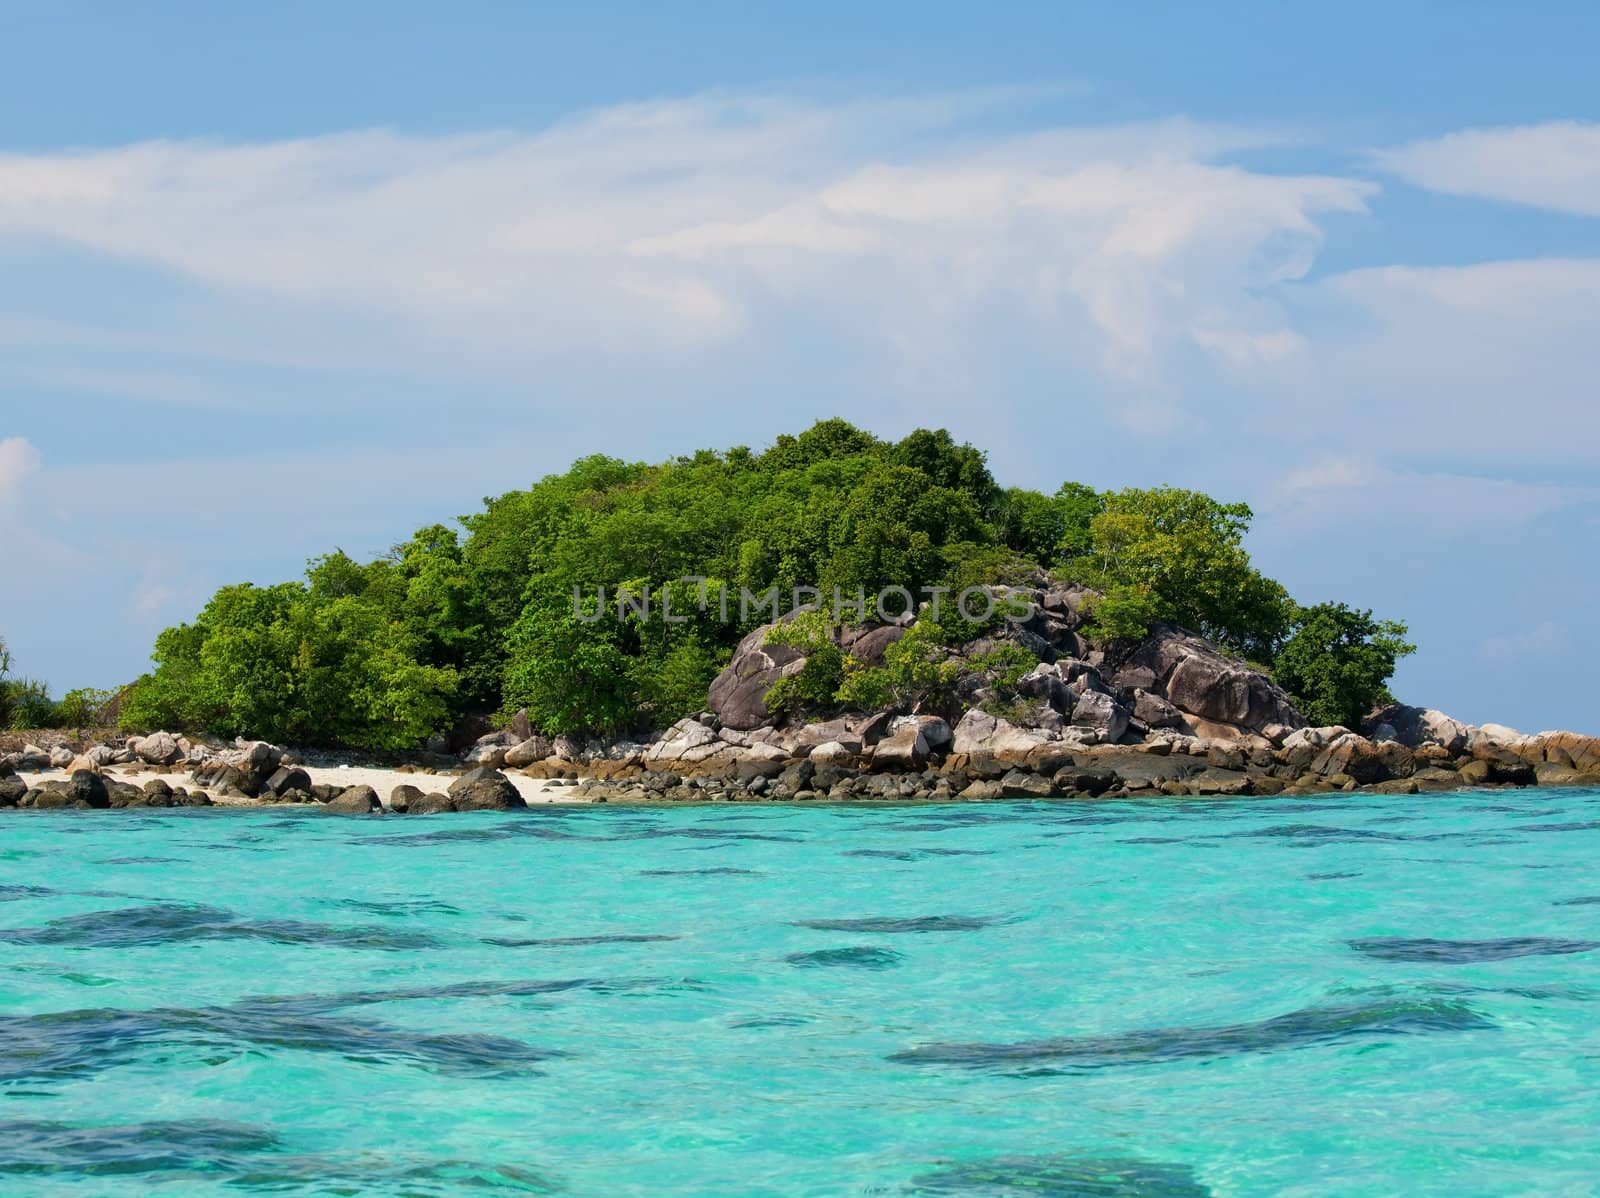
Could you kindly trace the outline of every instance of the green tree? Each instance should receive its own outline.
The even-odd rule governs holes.
[[[1387,686],[1399,659],[1415,651],[1415,646],[1406,641],[1407,625],[1396,621],[1376,620],[1370,610],[1357,610],[1340,603],[1324,603],[1298,610],[1294,629],[1274,661],[1273,674],[1309,721],[1317,725],[1357,726],[1375,706],[1388,699]]]
[[[1169,620],[1206,636],[1227,649],[1259,661],[1270,661],[1288,628],[1293,606],[1283,586],[1257,572],[1241,542],[1253,515],[1244,503],[1223,503],[1196,491],[1164,487],[1152,489],[1127,489],[1105,495],[1105,508],[1090,521],[1091,552],[1074,564],[1080,576],[1108,593],[1094,614],[1100,635],[1128,634],[1143,617]]]

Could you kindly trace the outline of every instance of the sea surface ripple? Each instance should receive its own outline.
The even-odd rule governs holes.
[[[917,805],[564,808],[406,820],[327,817],[314,811],[9,812],[0,830],[0,1196],[22,1198],[171,1194],[737,1196],[1165,1196],[1593,1194],[1600,1185],[1600,791],[1573,789],[1397,796]]]

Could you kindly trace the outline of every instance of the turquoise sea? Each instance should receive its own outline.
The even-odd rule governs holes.
[[[14,812],[0,822],[0,1195],[491,1195],[1583,1195],[1600,1193],[1600,791],[1538,790],[1445,795],[949,805],[537,809],[521,814],[359,820],[298,811]]]

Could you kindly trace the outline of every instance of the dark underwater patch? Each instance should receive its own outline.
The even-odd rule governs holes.
[[[244,1190],[311,1192],[366,1193],[379,1183],[394,1182],[402,1194],[421,1196],[484,1189],[549,1194],[562,1188],[546,1177],[526,1167],[448,1160],[410,1164],[362,1159],[358,1164],[315,1155],[285,1154],[283,1140],[267,1129],[246,1124],[213,1120],[186,1120],[103,1126],[85,1126],[43,1121],[0,1121],[0,1141],[7,1146],[0,1160],[0,1176],[149,1178],[152,1183],[178,1179],[158,1175],[208,1176]]]
[[[1066,1156],[1004,1156],[988,1160],[948,1164],[910,1179],[910,1194],[971,1194],[1000,1198],[1210,1198],[1212,1191],[1198,1181],[1188,1166],[1126,1158],[1085,1158]]]
[[[331,1018],[293,1003],[251,1000],[229,1006],[190,1009],[164,1008],[138,1010],[90,1009],[0,1019],[0,1083],[87,1076],[136,1060],[143,1050],[190,1051],[207,1064],[229,1060],[245,1048],[326,1053],[354,1061],[422,1067],[443,1074],[477,1077],[536,1075],[533,1064],[566,1054],[536,1048],[516,1039],[484,1034],[427,1034],[391,1027],[382,1023]]]
[[[1348,941],[1349,946],[1358,952],[1376,959],[1389,961],[1461,964],[1496,961],[1534,955],[1563,955],[1587,952],[1600,947],[1600,941],[1571,940],[1543,937],[1524,937],[1482,940],[1450,940],[1426,938],[1368,937]]]
[[[54,920],[41,927],[0,929],[0,941],[19,944],[90,948],[125,948],[207,940],[256,940],[280,944],[314,945],[389,951],[404,951],[438,947],[440,942],[424,934],[371,927],[346,927],[293,920],[246,920],[225,909],[195,904],[172,903],[88,913]]]
[[[854,946],[791,954],[784,959],[791,965],[806,968],[851,968],[881,970],[898,966],[904,959],[903,954],[885,948],[869,946]]]
[[[932,933],[976,931],[993,925],[998,920],[988,917],[951,916],[902,917],[874,917],[855,919],[825,919],[798,921],[793,925],[818,930],[874,934]]]
[[[1600,895],[1592,895],[1588,896],[1580,896],[1568,899],[1555,901],[1553,905],[1562,906],[1600,905]]]
[[[1353,871],[1334,871],[1336,872],[1309,873],[1304,876],[1309,880],[1341,880],[1355,878],[1361,876],[1359,872]]]
[[[993,850],[977,849],[934,848],[895,849],[856,849],[843,851],[841,856],[877,859],[885,859],[911,862],[938,857],[992,855]]]
[[[0,1121],[0,1142],[6,1146],[0,1158],[0,1175],[34,1175],[123,1176],[169,1172],[200,1173],[245,1171],[250,1168],[250,1155],[279,1148],[280,1140],[266,1129],[244,1124],[211,1120],[153,1122],[120,1126],[77,1126],[56,1122],[30,1121]]]
[[[1528,832],[1562,832],[1595,830],[1600,829],[1600,820],[1582,820],[1557,823],[1516,825],[1510,830]]]
[[[667,934],[602,934],[589,936],[545,938],[483,938],[482,943],[503,947],[577,947],[613,944],[628,944],[649,943],[679,940],[680,936]]]
[[[33,898],[50,897],[61,893],[50,888],[28,885],[0,885],[0,902],[10,902]]]
[[[384,901],[372,900],[341,899],[328,901],[329,905],[347,909],[385,916],[406,917],[420,915],[463,915],[461,908],[440,901],[424,900],[400,900]]]
[[[1414,838],[1398,834],[1316,824],[1287,824],[1225,834],[1229,838],[1259,838],[1280,839],[1304,845],[1358,841],[1406,841]]]
[[[662,877],[681,876],[762,876],[761,871],[725,866],[715,867],[672,869],[649,869],[639,871],[640,876]]]
[[[186,859],[169,857],[151,856],[130,856],[104,859],[98,864],[110,865],[182,864]]]
[[[893,1054],[887,1059],[899,1064],[944,1065],[1028,1075],[1041,1075],[1187,1060],[1220,1058],[1329,1044],[1352,1039],[1491,1029],[1497,1025],[1464,1004],[1449,1001],[1411,1000],[1376,1004],[1309,1008],[1251,1023],[1216,1026],[1158,1028],[1111,1035],[1047,1039],[1014,1043],[933,1043]]]

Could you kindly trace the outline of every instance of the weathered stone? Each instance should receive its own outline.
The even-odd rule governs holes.
[[[537,735],[530,735],[509,748],[504,754],[503,763],[508,768],[522,768],[550,757],[553,752],[553,744],[549,738]]]
[[[309,793],[312,785],[310,777],[303,769],[281,766],[268,777],[263,785],[263,791],[275,797],[282,797],[285,792],[295,790]]]
[[[67,788],[73,802],[80,803],[92,808],[101,809],[110,807],[109,794],[105,779],[99,773],[81,769],[73,772],[67,784]]]
[[[750,730],[768,723],[771,717],[765,701],[768,690],[781,678],[798,673],[804,667],[805,657],[798,649],[786,645],[766,644],[766,638],[776,625],[768,624],[754,629],[739,642],[728,665],[711,683],[708,695],[708,706],[724,724],[737,730]]]
[[[877,744],[872,751],[872,764],[875,770],[903,771],[920,770],[927,764],[929,750],[926,738],[914,724],[901,728]]]
[[[13,807],[18,806],[28,791],[28,787],[21,779],[14,774],[8,774],[0,778],[0,808]]]
[[[1072,710],[1071,721],[1074,726],[1090,728],[1100,732],[1107,742],[1116,742],[1128,728],[1128,711],[1109,695],[1096,691],[1085,691],[1078,699]]]
[[[346,788],[324,805],[324,810],[340,814],[356,814],[363,815],[383,812],[382,805],[373,787],[365,785],[357,785]]]
[[[1031,771],[1014,769],[1009,771],[1001,778],[999,783],[1002,795],[1009,798],[1048,798],[1055,792],[1051,780]]]
[[[422,798],[424,793],[420,788],[411,784],[402,784],[391,789],[388,804],[389,811],[405,814],[409,811],[413,803]]]
[[[449,795],[458,811],[485,810],[514,810],[526,808],[526,802],[510,781],[498,771],[478,767],[461,776],[449,788]]]
[[[184,754],[175,736],[164,731],[159,731],[134,740],[127,746],[140,760],[157,765],[170,765],[182,760]]]
[[[457,811],[455,804],[447,795],[436,793],[428,793],[409,800],[406,810],[407,816],[417,816],[450,813]]]
[[[952,752],[959,754],[983,754],[990,757],[1020,759],[1049,739],[1045,734],[1017,728],[1006,720],[975,708],[964,715],[954,730]]]
[[[1167,699],[1148,690],[1138,688],[1134,695],[1133,718],[1152,729],[1181,729],[1186,725],[1182,715]]]
[[[1293,730],[1306,724],[1286,693],[1266,676],[1224,656],[1208,642],[1170,625],[1158,625],[1126,662],[1124,668],[1148,668],[1169,701],[1184,713],[1210,722],[1263,732],[1271,725]]]

